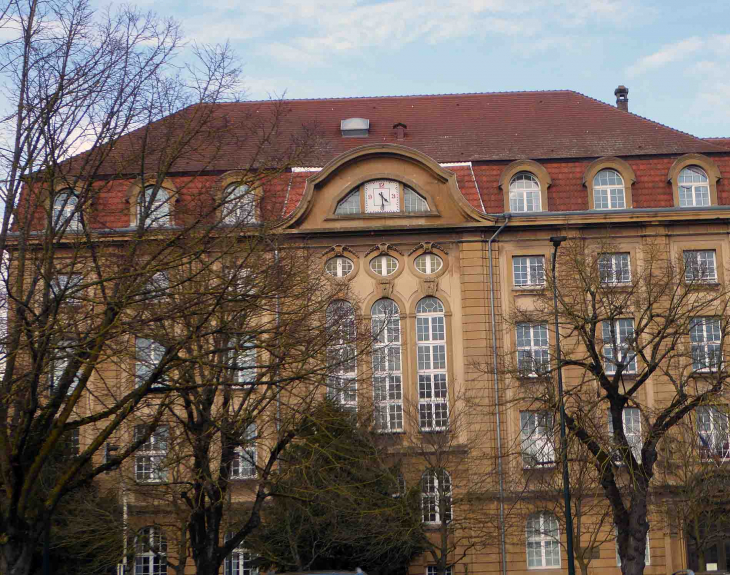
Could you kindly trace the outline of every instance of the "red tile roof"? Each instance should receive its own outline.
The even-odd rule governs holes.
[[[727,152],[727,141],[700,139],[572,91],[543,91],[441,95],[243,102],[215,105],[213,125],[214,145],[191,145],[192,151],[175,162],[174,171],[242,169],[249,166],[254,154],[261,149],[259,143],[266,127],[276,118],[279,124],[267,145],[268,159],[277,158],[283,149],[291,150],[301,141],[304,134],[316,133],[321,137],[296,159],[298,165],[322,165],[343,152],[366,144],[395,143],[420,150],[440,162],[529,159],[585,158],[666,154]],[[170,141],[171,126],[185,126],[185,116],[207,108],[193,106],[152,126],[160,142]],[[139,171],[139,164],[130,164],[135,170],[121,169],[120,157],[132,153],[140,133],[134,132],[124,138],[105,171],[109,173]],[[363,138],[343,138],[340,131],[341,119],[360,117],[370,120],[370,134]],[[407,126],[404,138],[399,141],[392,126],[400,122]]]

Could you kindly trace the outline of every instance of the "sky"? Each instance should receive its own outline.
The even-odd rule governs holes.
[[[701,137],[730,136],[730,0],[390,0],[218,0],[211,2],[184,0],[140,0],[137,5],[180,20],[187,39],[209,44],[229,39],[242,61],[248,99],[286,98],[322,98],[505,91],[571,89],[606,102],[615,103],[614,89],[621,83],[629,88],[629,111]]]

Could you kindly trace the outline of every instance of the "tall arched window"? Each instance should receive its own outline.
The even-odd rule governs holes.
[[[452,518],[452,484],[450,474],[444,469],[431,469],[423,473],[421,482],[423,521],[427,523],[440,523],[444,521],[450,521]]]
[[[702,168],[692,165],[681,170],[678,177],[678,187],[679,203],[680,207],[687,207],[710,206],[710,189],[708,176]]]
[[[81,213],[78,208],[78,196],[70,189],[64,190],[56,194],[53,200],[53,228],[57,230],[66,226],[66,231],[80,231],[82,227]]]
[[[448,425],[448,411],[446,341],[444,307],[440,300],[434,297],[427,297],[420,300],[416,307],[417,345],[417,361],[419,400],[419,425],[421,430],[433,431],[446,429]]]
[[[388,299],[380,299],[371,308],[372,322],[372,331],[374,340],[373,357],[373,387],[376,427],[382,431],[403,431],[403,414],[400,311],[395,301]]]
[[[560,539],[558,522],[554,514],[544,511],[528,516],[526,528],[526,547],[528,568],[539,568],[560,567]]]
[[[235,183],[225,187],[222,208],[223,222],[228,225],[248,225],[257,222],[255,206],[255,194],[248,185]]]
[[[626,207],[625,194],[625,188],[623,179],[617,171],[610,169],[605,169],[598,172],[593,180],[594,208],[598,210],[619,209],[623,209]]]
[[[528,172],[520,172],[511,179],[509,187],[510,212],[536,212],[541,211],[541,191],[539,182],[535,176]]]
[[[134,575],[167,575],[167,541],[164,532],[158,526],[149,526],[140,530],[137,536],[135,547],[136,552],[134,562]]]
[[[159,227],[166,227],[171,225],[169,198],[167,191],[160,187],[154,186],[147,186],[138,198],[137,205],[137,224],[139,225],[144,222],[144,228]]]
[[[328,349],[328,384],[327,395],[347,410],[353,412],[357,410],[357,372],[356,331],[355,312],[353,307],[348,301],[338,300],[329,304],[326,312],[328,331],[331,337]]]

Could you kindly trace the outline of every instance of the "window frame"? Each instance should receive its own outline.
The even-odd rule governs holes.
[[[690,206],[684,207],[680,206],[679,191],[679,175],[683,169],[689,166],[695,166],[701,168],[704,172],[708,179],[709,193],[709,206],[718,206],[717,182],[722,176],[717,164],[709,157],[702,154],[690,153],[682,156],[677,159],[668,170],[667,177],[667,182],[671,184],[673,192],[674,207],[683,210],[689,210],[698,208],[698,206]]]
[[[708,207],[712,205],[712,198],[710,186],[710,178],[706,171],[701,166],[693,165],[688,165],[679,170],[677,177],[678,207],[685,208]],[[700,177],[704,177],[705,181],[695,182],[696,181],[682,182],[681,180],[686,172],[692,172]],[[683,205],[683,199],[682,195],[684,190],[688,191],[691,197],[691,203]],[[702,199],[706,194],[706,199],[707,203],[698,204],[699,191],[702,187],[707,190],[702,194]]]
[[[692,368],[695,373],[713,373],[722,367],[724,360],[721,319],[713,316],[699,316],[691,319],[689,336],[690,342],[690,351],[692,359]],[[720,338],[716,340],[708,338],[708,331],[707,326],[712,323],[714,329],[715,325]],[[696,352],[701,346],[702,350],[703,360],[705,367],[697,367]],[[694,330],[698,326],[702,326],[702,341],[693,341],[694,335],[700,333]],[[719,364],[710,356],[719,350]],[[711,349],[710,346],[717,346],[717,349]],[[715,330],[713,329],[711,334],[715,336]]]
[[[258,198],[255,189],[250,185],[235,181],[229,183],[223,188],[221,201],[221,223],[227,226],[234,226],[238,225],[247,226],[252,226],[258,224],[260,220],[258,212]],[[239,193],[236,192],[241,189],[244,189]],[[236,205],[231,209],[232,204]]]
[[[425,252],[420,254],[413,259],[413,266],[415,270],[424,275],[430,276],[438,274],[444,267],[444,261],[440,256],[432,252]],[[426,260],[425,271],[420,269],[419,269],[418,262]],[[437,268],[433,270],[433,259],[439,264]]]
[[[374,302],[371,308],[371,328],[374,338],[372,354],[372,366],[373,396],[375,409],[376,427],[380,433],[396,433],[404,431],[403,404],[403,366],[402,329],[399,306],[395,301],[389,298],[382,298]],[[392,304],[390,315],[376,311],[376,306],[383,306]],[[398,337],[391,337],[394,333]]]
[[[228,367],[232,372],[232,378],[233,385],[244,387],[252,385],[256,383],[258,371],[258,352],[256,344],[252,342],[244,342],[240,347],[228,350],[229,358]]]
[[[135,544],[135,552],[133,569],[135,575],[167,575],[167,557],[168,545],[164,530],[156,525],[143,527],[137,534]],[[143,551],[140,551],[140,532],[150,533],[145,535],[145,542],[159,540],[158,545],[159,551],[155,551],[153,546],[143,542]],[[144,564],[140,566],[140,559],[144,560]]]
[[[587,167],[583,175],[583,185],[587,190],[588,209],[593,211],[604,212],[611,210],[599,209],[595,208],[594,178],[602,171],[607,169],[617,172],[621,177],[623,181],[625,210],[633,209],[633,200],[632,187],[636,180],[636,175],[630,164],[620,158],[607,156],[599,158],[590,163]]]
[[[57,383],[62,378],[75,352],[73,347],[79,343],[75,340],[65,339],[57,342],[53,351],[50,365],[48,385],[50,394],[56,393]],[[77,371],[72,382],[67,391],[67,395],[73,393],[80,381],[80,374],[83,372],[81,367]],[[63,350],[63,356],[59,358],[58,353]]]
[[[730,459],[730,419],[726,411],[721,411],[718,405],[703,405],[696,408],[696,418],[700,455],[701,461],[708,461],[718,458],[724,461]],[[710,425],[709,429],[703,430],[703,423],[700,421],[701,413],[707,412],[709,417],[707,421]],[[717,441],[717,437],[721,438],[721,450],[718,450]],[[702,437],[709,434],[712,436],[710,442]],[[722,421],[723,423],[718,431],[717,421]]]
[[[521,410],[520,415],[520,453],[524,469],[547,468],[554,467],[556,451],[554,437],[554,413],[543,410]],[[534,424],[530,424],[530,419],[534,419]],[[541,456],[547,454],[548,458]]]
[[[520,171],[510,178],[508,195],[509,199],[510,213],[538,213],[544,211],[542,207],[542,191],[539,179],[532,173],[528,171]],[[524,182],[526,177],[537,186],[534,189],[512,187],[519,178]],[[528,195],[532,195],[531,201],[533,205],[533,208],[537,205],[536,209],[528,209]],[[524,209],[518,209],[520,200],[524,206]]]
[[[76,272],[64,273],[56,273],[51,280],[50,284],[51,294],[54,300],[58,301],[60,305],[65,305],[76,306],[82,303],[79,296],[81,293],[80,286],[82,286],[84,279],[83,274]],[[68,292],[74,294],[74,290],[77,290],[77,294],[68,296]]]
[[[433,296],[428,296],[420,299],[416,306],[416,355],[418,390],[418,418],[420,431],[445,431],[449,424],[448,351],[445,308],[441,300]],[[427,299],[430,304],[432,299],[437,304],[436,311],[425,311],[419,308],[426,305]]]
[[[224,575],[258,575],[259,571],[258,567],[246,564],[256,561],[256,556],[244,547],[244,542],[239,543],[224,560]],[[227,542],[231,539],[232,533],[227,533],[224,540]]]
[[[337,403],[345,410],[353,413],[357,413],[358,403],[357,399],[358,391],[357,380],[358,376],[357,361],[357,329],[355,308],[351,303],[345,300],[333,300],[328,306],[326,311],[327,319],[327,327],[329,331],[335,331],[335,335],[327,347],[328,357],[336,357],[336,364],[333,370],[328,368],[326,396]],[[333,318],[332,314],[336,306],[340,306],[343,311]]]
[[[682,252],[684,267],[684,279],[685,283],[698,284],[713,284],[718,283],[717,258],[717,249],[689,249]],[[711,274],[707,274],[701,273],[705,270],[709,270],[709,268],[703,266],[704,264],[700,262],[702,254],[712,254],[712,265]],[[699,277],[694,277],[693,269],[699,271]]]
[[[335,255],[325,261],[325,271],[332,277],[338,279],[342,279],[352,275],[355,270],[355,264],[353,260],[343,255]],[[329,268],[329,263],[335,261],[336,268],[334,275]],[[344,273],[345,261],[350,265],[350,270]]]
[[[139,484],[161,484],[168,481],[168,470],[164,464],[169,448],[169,426],[165,424],[157,427],[148,438],[135,452],[135,462],[134,473],[135,481]],[[135,441],[148,432],[148,426],[144,424],[134,425],[134,435]]]
[[[611,167],[602,167],[593,177],[592,185],[593,203],[593,209],[599,211],[606,211],[627,209],[626,187],[624,178],[619,171]],[[611,172],[617,176],[621,181],[620,186],[617,184],[597,184],[596,182],[600,175],[607,172]],[[601,192],[605,192],[607,207],[598,207],[597,196]],[[623,205],[617,206],[613,205],[613,192],[620,189],[620,200]]]
[[[528,570],[543,569],[560,569],[562,562],[560,540],[560,525],[556,515],[548,511],[539,511],[528,516],[525,528],[525,540],[526,562]],[[540,553],[540,563],[537,565],[530,565],[530,545],[533,544],[533,549],[537,549],[537,545],[539,545]],[[557,555],[557,565],[554,564],[548,565],[548,555],[547,544],[551,543],[550,558],[551,563],[555,560],[555,555]],[[531,526],[536,520],[539,522],[538,531],[538,535],[535,535],[535,529]],[[546,521],[551,524],[546,528],[545,525]]]
[[[545,287],[546,280],[545,271],[545,255],[516,255],[512,257],[512,265],[513,287],[520,289],[540,289]],[[525,260],[524,265],[519,266],[525,268],[524,271],[526,278],[526,283],[518,283],[517,266],[519,260]],[[520,270],[520,274],[524,273]]]
[[[613,287],[630,285],[632,281],[631,256],[630,252],[607,252],[598,254],[597,262],[600,282],[602,286],[611,286]]]
[[[634,407],[624,407],[622,411],[622,424],[625,437],[633,455],[637,462],[641,464],[641,451],[643,447],[641,409]],[[618,465],[623,465],[624,461],[620,453],[616,451],[613,457],[614,462]],[[608,417],[608,423],[609,433],[613,438],[614,432],[613,421],[609,410]],[[629,425],[627,425],[627,414],[630,415],[629,420]],[[638,429],[635,427],[638,422]]]
[[[634,318],[616,318],[612,320],[602,320],[601,325],[603,369],[606,375],[614,375],[617,371],[618,363],[624,364],[622,375],[635,375],[638,371],[638,366],[636,353],[626,364],[622,361],[618,362],[615,361],[615,351],[611,331],[611,325],[613,325],[613,331],[616,335],[616,343],[619,348],[625,348],[625,339],[629,337],[634,337],[635,331]],[[622,324],[619,322],[626,322],[631,321],[631,336],[626,335],[622,335]],[[608,325],[609,333],[609,339],[606,339],[606,325]],[[611,356],[606,356],[606,350],[611,350]],[[625,358],[623,349],[621,359]],[[627,354],[625,359],[628,359],[631,354]]]
[[[150,184],[145,184],[137,193],[135,205],[135,227],[139,227],[141,223],[143,212],[147,208],[148,202],[147,195],[149,190],[154,195],[154,199],[150,200],[151,204],[149,210],[148,216],[145,222],[144,230],[161,229],[170,228],[174,226],[171,192],[164,185]],[[165,209],[156,214],[163,205]],[[164,194],[160,200],[160,194]]]
[[[250,423],[244,431],[243,438],[246,443],[245,446],[239,446],[234,449],[234,458],[231,462],[230,471],[230,479],[235,480],[256,479],[258,475],[257,470],[257,455],[258,451],[256,441],[258,437],[258,429],[255,423]],[[246,470],[250,471],[247,473],[243,472]]]
[[[398,258],[388,253],[383,253],[375,256],[368,261],[368,268],[376,277],[383,278],[394,278],[402,266]],[[381,262],[379,266],[382,269],[388,271],[386,266],[389,261],[388,257],[395,262],[395,269],[391,272],[387,274],[380,273],[372,267],[375,262]]]
[[[51,201],[51,213],[52,227],[54,231],[58,231],[65,226],[64,232],[78,233],[83,231],[83,219],[82,208],[78,206],[80,202],[79,195],[72,188],[63,188],[53,194]]]
[[[515,345],[517,362],[516,366],[520,377],[529,378],[534,378],[541,377],[543,374],[534,369],[537,365],[546,363],[548,372],[551,368],[550,347],[550,329],[547,323],[543,322],[539,323],[521,322],[515,325]],[[520,341],[525,341],[525,337],[520,337],[521,330],[523,334],[525,330],[529,330],[529,346],[524,345],[520,345]],[[535,345],[536,341],[542,342],[542,332],[537,335],[541,337],[536,337],[536,330],[544,331],[544,345]],[[522,365],[525,360],[530,360],[530,370],[523,369]]]
[[[422,522],[427,525],[436,525],[453,521],[453,481],[449,472],[443,468],[425,470],[421,478],[421,502]],[[442,513],[442,503],[445,508]]]
[[[139,387],[146,381],[150,374],[157,366],[164,356],[166,350],[162,344],[153,339],[142,337],[137,337],[135,343],[135,387]],[[165,373],[159,380],[150,386],[150,390],[163,389],[167,387],[167,377]],[[147,354],[149,351],[153,352],[149,354],[149,360],[146,361],[144,357],[140,357],[141,354]],[[159,354],[159,358],[155,357]]]

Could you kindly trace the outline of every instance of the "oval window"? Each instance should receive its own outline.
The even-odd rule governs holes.
[[[373,258],[370,262],[370,268],[375,273],[382,276],[388,276],[393,274],[398,269],[398,259],[388,255],[383,255]]]
[[[424,274],[433,274],[439,271],[443,265],[442,259],[437,255],[428,253],[430,254],[423,254],[417,257],[414,262],[415,268],[420,272]]]
[[[328,260],[325,265],[325,270],[331,275],[335,277],[344,277],[350,274],[354,268],[353,262],[349,259],[342,256],[338,256]]]

